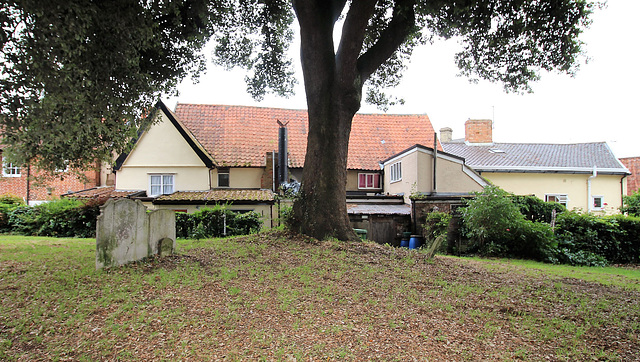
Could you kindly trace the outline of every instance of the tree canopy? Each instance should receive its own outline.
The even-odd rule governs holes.
[[[163,94],[174,92],[179,81],[187,75],[196,75],[205,68],[206,58],[199,51],[212,34],[216,10],[209,1],[151,1],[147,2],[126,0],[93,1],[67,0],[18,0],[5,2],[0,11],[0,95],[2,142],[19,163],[35,163],[47,170],[62,169],[68,166],[82,167],[108,158],[125,147],[143,120],[145,112]]]
[[[530,83],[538,79],[542,70],[555,70],[571,74],[577,69],[584,49],[578,35],[589,25],[589,16],[598,4],[590,0],[209,0],[84,0],[16,0],[6,2],[0,10],[1,71],[0,84],[0,105],[3,142],[21,162],[36,162],[51,169],[67,165],[78,166],[108,157],[123,149],[155,98],[172,91],[186,75],[196,75],[206,67],[201,50],[208,39],[215,41],[215,63],[230,68],[238,66],[247,69],[247,91],[259,100],[269,91],[287,97],[296,81],[288,51],[296,19],[301,41],[300,53],[309,115],[310,129],[304,171],[314,176],[302,179],[301,200],[293,208],[301,232],[318,237],[356,238],[349,227],[344,204],[348,145],[352,116],[357,112],[363,99],[383,106],[398,101],[384,92],[398,83],[413,49],[437,38],[454,38],[464,46],[455,59],[463,75],[503,83],[507,91],[530,92]],[[335,204],[340,206],[331,217],[322,216]]]

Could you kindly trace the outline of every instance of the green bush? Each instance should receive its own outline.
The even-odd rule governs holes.
[[[37,223],[38,217],[40,210],[30,206],[19,206],[8,213],[8,229],[12,232],[24,235],[36,235],[40,227]]]
[[[573,212],[565,213],[558,218],[556,226],[556,237],[558,241],[558,259],[562,262],[562,254],[577,255],[594,255],[602,258],[609,263],[638,263],[640,259],[640,218],[621,215],[603,216]]]
[[[623,196],[623,206],[620,211],[627,214],[631,216],[635,216],[640,217],[640,189],[633,194],[628,196]]]
[[[20,206],[24,206],[25,204],[21,197],[9,194],[4,194],[0,196],[0,232],[5,232],[9,231],[8,214],[11,211]]]
[[[262,226],[261,216],[255,212],[237,213],[230,210],[224,205],[215,205],[217,206],[204,208],[191,214],[181,213],[176,213],[176,236],[181,237],[195,239],[239,235],[245,235],[259,231]]]
[[[447,237],[448,228],[452,217],[449,213],[437,211],[434,211],[427,214],[423,225],[425,240],[425,247],[434,253],[438,251],[441,252],[446,252],[447,244],[443,242]]]
[[[500,256],[546,260],[555,246],[553,233],[551,228],[548,224],[525,219],[519,208],[516,204],[512,195],[495,186],[488,186],[481,192],[476,194],[476,197],[468,201],[466,207],[462,212],[465,234],[472,241],[469,250],[485,256]]]
[[[524,216],[526,220],[537,222],[551,223],[553,210],[556,210],[557,215],[567,210],[566,207],[560,203],[554,202],[546,202],[536,196],[528,195],[527,196],[513,195],[512,199],[521,212]]]
[[[16,233],[26,235],[50,236],[57,237],[95,237],[96,224],[102,202],[94,201],[83,202],[71,199],[61,199],[33,206],[19,206],[8,213],[8,225],[7,230]]]

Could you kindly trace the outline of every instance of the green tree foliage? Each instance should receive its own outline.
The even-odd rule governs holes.
[[[566,211],[566,207],[560,203],[554,202],[546,202],[535,196],[531,195],[521,196],[523,195],[513,195],[512,199],[526,219],[530,221],[551,223],[554,209],[557,214]]]
[[[191,214],[183,213],[176,213],[176,236],[180,237],[196,239],[240,235],[245,235],[257,232],[261,229],[262,225],[261,217],[257,212],[238,213],[231,210],[224,205],[217,205],[201,209]]]
[[[621,212],[625,213],[632,216],[640,216],[640,189],[633,194],[627,196],[623,196],[623,207],[621,208]]]
[[[467,206],[461,211],[467,236],[476,244],[470,250],[475,250],[482,255],[493,256],[507,256],[543,260],[547,259],[554,245],[553,231],[547,223],[539,223],[527,220],[513,200],[513,196],[496,186],[490,185],[481,192],[477,193],[475,198],[467,201]]]
[[[124,148],[152,101],[161,93],[171,91],[187,74],[197,74],[204,66],[198,52],[211,35],[216,41],[216,63],[231,67],[239,66],[249,70],[248,91],[258,99],[268,91],[287,96],[295,83],[287,50],[291,41],[293,20],[297,18],[301,42],[301,59],[309,116],[308,146],[300,198],[294,203],[294,224],[299,231],[315,237],[357,238],[349,225],[346,210],[346,162],[351,121],[363,98],[383,106],[398,101],[384,93],[384,89],[398,84],[413,48],[439,38],[455,38],[465,47],[456,59],[463,75],[503,83],[508,91],[530,91],[529,83],[538,79],[541,70],[555,70],[571,74],[576,70],[583,47],[578,37],[587,25],[595,4],[589,0],[292,0],[228,0],[106,1],[50,0],[12,0],[0,6],[1,47],[0,108],[5,143],[10,145],[14,159],[20,162],[34,161],[49,169],[87,165]],[[335,41],[334,31],[341,29]]]
[[[5,231],[26,235],[48,236],[61,237],[80,237],[91,238],[95,237],[97,218],[100,213],[100,207],[103,202],[93,200],[87,201],[81,201],[70,199],[61,199],[33,206],[17,206],[7,213],[7,223]]]
[[[0,5],[0,106],[3,143],[10,144],[11,158],[21,164],[38,162],[40,168],[50,170],[81,167],[94,164],[97,159],[108,160],[114,152],[122,151],[142,122],[146,111],[163,92],[174,92],[179,81],[189,74],[195,75],[205,67],[205,58],[198,52],[213,32],[212,20],[217,14],[210,1],[198,0],[186,1],[78,0],[9,0]]]

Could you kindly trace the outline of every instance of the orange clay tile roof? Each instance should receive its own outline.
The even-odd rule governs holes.
[[[175,114],[213,158],[216,166],[263,167],[266,163],[266,153],[278,150],[278,120],[288,124],[289,165],[293,168],[303,168],[308,132],[308,119],[306,110],[297,110],[242,106],[191,104],[180,104],[176,106]],[[434,130],[427,115],[358,114],[353,118],[347,168],[357,170],[379,170],[379,162],[416,144],[433,145]]]
[[[166,202],[205,201],[259,201],[268,202],[274,200],[274,194],[271,190],[265,189],[212,189],[214,190],[202,191],[179,191],[172,194],[160,196],[155,201],[160,203]]]

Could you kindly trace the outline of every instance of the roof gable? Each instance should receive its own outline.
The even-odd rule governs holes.
[[[179,134],[191,150],[195,153],[196,159],[199,159],[206,167],[210,168],[214,167],[213,160],[202,145],[197,140],[193,135],[177,118],[174,113],[169,110],[163,102],[159,101],[158,102],[154,113],[149,116],[155,121],[151,122],[138,132],[137,138],[133,141],[135,149],[141,141],[144,136],[157,124],[159,115],[158,111],[162,112],[178,134]],[[121,154],[117,159],[114,170],[119,170],[123,165],[132,155],[133,151]]]
[[[265,154],[278,148],[278,121],[288,124],[289,166],[295,168],[303,167],[308,135],[308,116],[306,110],[296,110],[273,108],[219,105],[183,104],[178,103],[175,113],[177,117],[192,133],[199,142],[212,157],[216,165],[243,167],[265,167]],[[371,170],[379,169],[378,162],[391,156],[415,144],[433,144],[434,130],[427,115],[355,114],[352,124],[347,165],[348,169]]]

